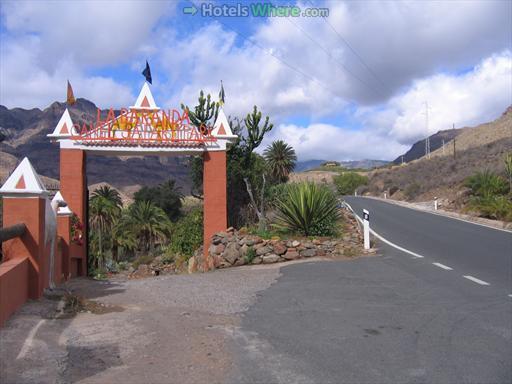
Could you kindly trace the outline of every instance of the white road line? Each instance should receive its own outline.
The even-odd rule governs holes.
[[[482,285],[486,286],[490,285],[490,284],[482,280],[481,280],[469,275],[464,275],[463,277],[476,283]]]
[[[43,325],[46,320],[42,319],[32,328],[21,349],[17,357],[16,356],[16,360],[24,358],[32,346],[33,342],[33,340],[39,328]]]
[[[425,257],[421,255],[411,251],[391,242],[383,237],[377,233],[370,227],[370,233],[371,233],[376,237],[385,243],[401,251],[409,254],[417,258],[423,258]],[[344,203],[346,204],[353,213],[359,222],[360,220],[361,224],[363,221],[355,212],[350,205],[350,204],[345,201]]]
[[[448,270],[453,270],[453,268],[447,266],[440,263],[435,262],[433,263],[432,264],[443,269]]]
[[[512,298],[512,294],[510,294],[507,296]]]

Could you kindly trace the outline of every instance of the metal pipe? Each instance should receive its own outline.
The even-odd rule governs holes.
[[[20,223],[8,227],[0,228],[0,242],[2,242],[19,237],[21,237],[26,231],[26,226],[24,223]]]

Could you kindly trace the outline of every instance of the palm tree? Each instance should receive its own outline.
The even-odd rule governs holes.
[[[91,199],[93,199],[97,197],[102,197],[108,200],[114,204],[114,205],[120,209],[121,209],[123,205],[121,197],[118,191],[115,189],[107,185],[104,185],[99,188],[95,189],[95,190],[92,195]]]
[[[89,220],[90,226],[94,233],[98,238],[98,259],[104,261],[103,244],[104,237],[110,233],[114,222],[119,215],[120,211],[118,207],[113,202],[102,196],[97,195],[90,199],[89,214]]]
[[[270,176],[276,181],[280,183],[286,182],[290,173],[293,171],[297,158],[294,149],[283,141],[281,140],[276,140],[264,150],[264,157],[268,165]]]
[[[128,213],[124,218],[125,222],[123,224],[138,240],[145,250],[152,250],[156,241],[161,241],[166,239],[170,234],[171,223],[165,212],[160,208],[148,201],[137,201],[128,208]]]

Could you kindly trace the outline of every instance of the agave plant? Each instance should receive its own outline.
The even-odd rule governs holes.
[[[328,235],[332,233],[340,214],[337,207],[338,203],[334,194],[328,187],[309,182],[305,182],[286,185],[284,194],[277,199],[277,214],[275,223],[275,227],[282,230],[289,230],[299,232],[307,236],[312,235]]]

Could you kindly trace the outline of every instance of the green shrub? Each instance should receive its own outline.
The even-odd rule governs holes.
[[[338,202],[334,193],[326,186],[308,182],[302,183],[288,184],[284,196],[278,200],[276,221],[274,225],[277,229],[296,231],[307,236],[327,236],[333,234],[338,220],[341,217],[337,207]]]
[[[252,262],[256,256],[256,252],[254,248],[252,247],[250,247],[247,251],[247,252],[244,258],[245,263],[248,264],[252,263]]]
[[[194,209],[185,216],[180,219],[173,225],[171,238],[170,239],[170,249],[175,253],[185,256],[190,257],[203,242],[203,213],[202,209]]]
[[[470,202],[469,205],[470,208],[478,211],[480,216],[483,217],[497,220],[512,221],[512,201],[505,196],[490,196],[486,197],[473,197]]]
[[[136,269],[141,265],[145,264],[149,264],[153,261],[154,257],[154,256],[150,254],[146,254],[146,255],[139,256],[132,264],[133,268]]]
[[[359,186],[366,185],[368,184],[368,178],[357,173],[353,172],[343,172],[345,173],[335,176],[333,180],[339,194],[342,195],[352,195]]]
[[[465,184],[468,188],[470,188],[473,195],[479,197],[487,198],[501,195],[505,195],[508,191],[509,187],[506,180],[500,176],[488,170],[482,172],[478,172],[474,175],[466,179]]]
[[[406,187],[404,191],[404,194],[408,200],[412,200],[416,197],[418,196],[421,191],[421,185],[415,182],[413,182]]]

